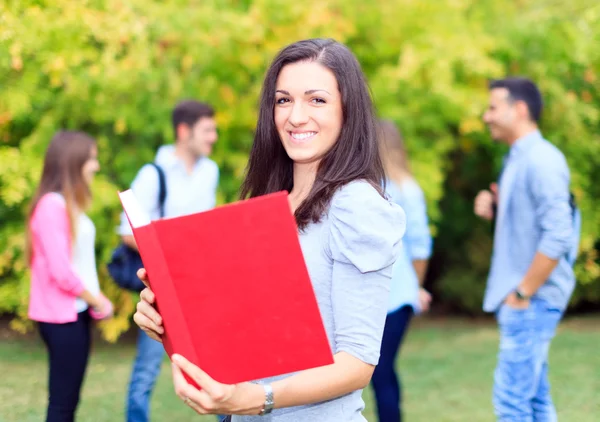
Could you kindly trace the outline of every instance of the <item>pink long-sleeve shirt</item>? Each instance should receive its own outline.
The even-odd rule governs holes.
[[[41,198],[35,209],[30,222],[32,242],[31,284],[28,315],[30,319],[41,322],[60,323],[72,322],[77,320],[77,313],[75,303],[77,298],[84,290],[84,284],[73,268],[71,259],[72,253],[72,241],[68,215],[65,202],[62,196],[57,193],[48,193]]]

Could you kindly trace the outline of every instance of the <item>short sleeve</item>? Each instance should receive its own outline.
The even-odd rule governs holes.
[[[365,182],[354,182],[344,187],[334,196],[329,214],[330,236],[329,241],[332,263],[332,308],[335,328],[334,335],[335,353],[346,352],[366,363],[376,365],[378,362],[389,297],[392,267],[400,251],[401,239],[405,231],[405,216],[401,207],[384,199],[371,185]]]
[[[375,188],[368,183],[360,181],[351,183],[340,190],[333,198],[329,217],[330,221],[330,246],[332,257],[335,261],[353,265],[362,273],[381,270],[393,264],[398,256],[401,244],[401,240],[406,230],[406,218],[403,209],[399,206],[383,198]]]
[[[423,192],[420,187],[416,182],[411,180],[404,183],[402,187],[402,192],[403,200],[399,203],[402,207],[406,214],[406,232],[403,241],[403,243],[409,254],[411,260],[425,260],[430,258],[432,247],[432,239],[428,224],[428,219],[425,198]]]

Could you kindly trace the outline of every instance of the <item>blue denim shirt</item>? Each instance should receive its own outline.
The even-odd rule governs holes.
[[[406,179],[400,186],[389,179],[386,184],[386,192],[391,200],[402,207],[406,215],[406,232],[402,241],[402,250],[393,267],[392,280],[388,310],[388,314],[406,305],[412,306],[415,313],[419,313],[419,284],[417,275],[412,264],[412,260],[424,260],[430,257],[432,249],[432,240],[429,229],[425,198],[420,186],[412,179]]]
[[[572,267],[572,253],[577,247],[577,233],[575,229],[569,198],[570,174],[564,155],[553,145],[543,138],[539,131],[534,131],[513,144],[507,157],[499,183],[499,196],[492,258],[485,296],[483,309],[488,312],[496,311],[507,295],[519,285],[529,268],[536,253],[539,252],[552,259],[558,260],[558,264],[547,280],[534,295],[544,300],[552,307],[563,311],[566,307],[575,285],[575,279]]]

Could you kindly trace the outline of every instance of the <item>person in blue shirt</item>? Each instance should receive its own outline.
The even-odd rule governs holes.
[[[578,243],[578,213],[573,209],[569,191],[570,178],[568,165],[562,152],[543,137],[538,128],[542,110],[542,97],[538,88],[532,81],[522,78],[510,78],[491,82],[489,106],[483,117],[493,139],[510,146],[498,183],[479,193],[475,199],[474,213],[485,220],[495,220],[493,252],[483,307],[485,311],[495,313],[499,325],[500,337],[498,360],[494,376],[493,401],[498,421],[557,421],[557,414],[551,398],[548,377],[548,353],[551,342],[575,286],[575,278],[572,266],[576,255]]]
[[[432,240],[429,229],[425,198],[423,192],[411,173],[403,139],[396,125],[390,121],[380,121],[379,125],[380,133],[380,153],[386,176],[386,192],[392,201],[400,205],[405,212],[407,221],[402,251],[393,268],[390,296],[379,361],[372,378],[372,384],[376,399],[379,422],[398,422],[402,420],[401,401],[401,387],[394,363],[404,336],[413,315],[428,310],[431,299],[430,294],[423,288],[423,284],[432,247]]]
[[[185,100],[176,105],[172,113],[172,122],[176,143],[161,146],[156,155],[155,162],[164,171],[167,195],[164,204],[164,217],[175,217],[209,210],[215,206],[219,172],[217,164],[208,158],[218,137],[213,108],[207,104],[192,100]],[[147,422],[150,418],[150,399],[165,353],[163,345],[147,336],[143,330],[139,330],[136,355],[129,386],[126,407],[126,422]],[[148,164],[141,168],[131,185],[132,190],[142,206],[153,220],[160,218],[159,194],[159,176],[157,170],[152,165]],[[137,250],[137,246],[127,219],[123,212],[119,232],[124,243]]]

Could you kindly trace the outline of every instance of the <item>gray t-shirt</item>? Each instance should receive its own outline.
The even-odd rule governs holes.
[[[330,345],[334,354],[343,351],[369,364],[376,365],[379,359],[381,342],[387,310],[392,267],[400,251],[401,239],[405,230],[405,215],[401,207],[382,198],[374,187],[363,180],[347,184],[334,195],[328,212],[319,223],[309,225],[300,235],[300,242]],[[266,416],[233,416],[233,422],[298,422],[302,421],[339,422],[367,421],[362,415],[364,407],[361,389],[341,397],[318,404],[278,409]],[[256,381],[260,383],[268,383],[293,375],[287,375]]]

